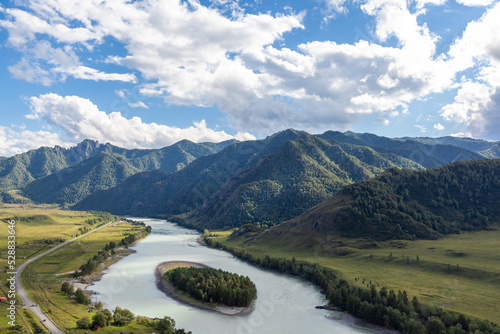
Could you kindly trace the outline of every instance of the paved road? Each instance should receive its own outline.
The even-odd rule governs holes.
[[[56,326],[56,324],[42,311],[38,305],[34,306],[35,304],[28,296],[24,288],[21,284],[21,280],[20,277],[23,270],[27,265],[45,255],[74,241],[90,234],[113,223],[113,221],[91,231],[87,233],[77,237],[58,245],[49,250],[42,253],[28,260],[18,267],[16,271],[16,290],[17,294],[22,301],[42,322],[48,330],[54,334],[64,334],[64,332]]]

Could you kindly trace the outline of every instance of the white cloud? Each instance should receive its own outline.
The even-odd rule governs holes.
[[[434,124],[433,128],[439,131],[441,131],[445,129],[445,127],[439,123],[435,124]]]
[[[427,130],[425,126],[421,125],[419,125],[415,124],[414,126],[419,129],[422,133],[425,133]]]
[[[29,61],[24,57],[16,64],[8,67],[9,72],[13,78],[24,80],[28,82],[35,83],[40,83],[45,86],[51,85],[53,81],[52,75],[48,71],[43,69],[40,65],[35,62]]]
[[[441,111],[441,116],[447,120],[453,120],[457,123],[465,124],[469,133],[474,137],[495,140],[499,140],[500,118],[500,88],[494,88],[482,83],[474,82],[464,82],[456,95],[454,102],[443,107]]]
[[[492,89],[485,84],[467,81],[467,82],[463,83],[457,94],[453,103],[447,105],[442,108],[441,116],[447,120],[454,120],[458,123],[464,123],[469,124],[474,121],[476,121],[481,113],[488,105],[491,99]]]
[[[27,117],[31,119],[39,119],[59,128],[64,132],[65,139],[74,144],[85,139],[93,139],[104,143],[108,142],[118,146],[129,148],[156,148],[170,145],[183,139],[187,139],[196,142],[203,142],[207,141],[216,142],[235,138],[246,139],[256,139],[252,135],[242,132],[232,136],[223,131],[216,131],[208,128],[205,121],[195,122],[192,127],[183,128],[171,127],[154,123],[145,123],[138,117],[127,119],[118,112],[107,113],[99,110],[97,106],[89,100],[76,96],[62,96],[55,94],[47,94],[29,98],[31,113]]]
[[[487,11],[479,20],[470,22],[467,26],[461,38],[451,46],[449,53],[452,58],[450,62],[454,64],[458,71],[473,67],[478,69],[478,73],[475,77],[465,80],[458,85],[458,90],[453,102],[444,106],[441,110],[441,116],[447,120],[452,120],[467,127],[467,132],[476,137],[482,137],[486,139],[499,140],[500,117],[498,111],[500,107],[500,38],[496,32],[500,30],[500,2]]]
[[[463,70],[473,66],[475,61],[482,62],[483,66],[494,65],[498,66],[500,63],[500,36],[496,32],[500,31],[500,1],[495,6],[488,10],[479,20],[470,22],[467,26],[461,38],[456,41],[450,48],[449,54],[457,68],[457,71]]]
[[[89,80],[115,80],[138,84],[139,94],[146,97],[162,97],[167,104],[205,106],[215,106],[225,113],[236,128],[242,130],[256,130],[266,134],[289,126],[317,132],[329,128],[344,129],[364,115],[373,114],[382,119],[407,113],[412,102],[456,87],[456,75],[473,68],[479,75],[475,80],[488,86],[490,96],[500,84],[500,33],[500,4],[489,7],[482,18],[469,24],[462,37],[457,39],[446,53],[438,54],[435,47],[439,39],[428,27],[422,14],[427,6],[444,4],[446,0],[416,0],[416,4],[402,0],[367,0],[351,3],[360,7],[364,14],[374,20],[373,41],[360,41],[354,44],[342,44],[331,41],[311,41],[298,46],[278,47],[278,42],[295,29],[303,29],[303,14],[247,14],[239,8],[237,1],[214,0],[213,4],[229,8],[233,11],[230,19],[219,9],[204,6],[198,1],[159,0],[129,1],[92,1],[34,0],[26,3],[27,10],[5,10],[6,19],[0,23],[9,33],[9,44],[23,52],[25,58],[9,68],[11,75],[29,81],[49,85],[68,76]],[[81,51],[98,49],[108,36],[121,45],[126,53],[104,55],[105,62],[124,67],[128,73],[106,73],[79,58]],[[467,103],[459,98],[443,111],[443,117],[472,125],[479,119],[461,111]],[[346,0],[322,0],[332,13],[346,12]],[[397,46],[389,47],[383,45],[394,40]]]
[[[39,148],[41,145],[46,146],[53,146],[57,145],[61,146],[65,146],[64,142],[57,133],[53,133],[45,131],[30,131],[26,130],[22,131],[16,131],[10,128],[0,126],[0,156],[11,156],[25,152],[29,150]]]
[[[496,0],[457,0],[457,2],[465,6],[487,6],[493,3]]]
[[[445,4],[447,0],[416,0],[417,6],[417,8],[421,9],[430,4],[431,5],[439,5],[437,6],[443,5]]]
[[[116,90],[114,91],[115,95],[116,95],[121,98],[124,98],[125,96],[125,90],[121,89],[123,90]]]
[[[128,106],[132,108],[144,108],[148,109],[149,108],[144,102],[140,101],[133,103],[128,103]]]
[[[71,75],[77,79],[81,79],[97,81],[118,81],[136,83],[137,80],[134,74],[128,73],[118,74],[120,73],[108,73],[104,72],[85,66],[78,66],[74,67],[64,68],[62,67],[54,69],[55,72],[59,72],[67,75]]]

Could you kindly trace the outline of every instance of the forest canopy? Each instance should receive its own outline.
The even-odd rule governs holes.
[[[201,301],[216,304],[223,304],[229,306],[248,307],[256,297],[257,291],[254,283],[247,277],[233,273],[227,272],[220,269],[206,268],[198,268],[190,267],[188,268],[176,268],[166,272],[164,275],[164,279],[169,282],[176,288],[187,293],[192,297]]]

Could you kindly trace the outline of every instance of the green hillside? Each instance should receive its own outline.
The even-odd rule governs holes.
[[[319,136],[324,139],[354,144],[362,146],[367,146],[381,153],[389,153],[401,157],[406,158],[426,168],[435,168],[451,162],[478,159],[483,159],[486,157],[479,153],[460,146],[451,145],[446,142],[421,142],[412,138],[398,139],[393,139],[372,134],[366,133],[361,134],[350,132],[341,133],[341,132],[328,131]]]
[[[0,162],[0,189],[4,191],[21,188],[33,180],[46,176],[59,170],[67,166],[66,158],[64,154],[64,149],[58,147],[52,148],[43,147],[9,158],[3,158]]]
[[[23,189],[27,195],[37,202],[50,203],[74,203],[81,200],[96,190],[107,189],[114,186],[129,176],[142,171],[161,170],[167,173],[171,173],[180,170],[199,157],[215,153],[235,141],[229,141],[218,143],[195,143],[185,140],[161,149],[126,149],[107,144],[101,144],[95,141],[86,140],[76,146],[69,149],[65,149],[57,146],[53,148],[44,147],[11,157],[0,159],[0,192],[3,198],[9,198],[8,191],[14,189]],[[96,158],[101,154],[108,154],[107,158]]]
[[[401,167],[421,170],[425,168],[412,160],[380,148],[375,149],[357,140],[353,141],[362,145],[340,141],[327,134],[316,136],[293,130],[286,130],[262,140],[235,143],[216,154],[201,157],[182,170],[171,174],[157,182],[144,181],[152,185],[143,191],[128,189],[125,183],[114,189],[92,195],[78,204],[75,208],[106,210],[121,214],[150,215],[165,217],[182,214],[185,221],[191,225],[206,228],[227,228],[253,223],[265,228],[275,225],[299,215],[332,195],[343,186],[375,176],[392,167]],[[478,155],[461,148],[456,149],[462,153],[462,157],[478,157]],[[440,158],[434,157],[434,163],[443,162],[443,155],[439,149]],[[391,141],[396,145],[400,145],[399,141]],[[127,194],[125,201],[122,197],[123,193]]]
[[[288,243],[295,239],[300,238],[305,248],[314,247],[316,236],[338,238],[365,238],[375,240],[402,239],[436,239],[446,235],[469,231],[489,229],[500,221],[500,159],[453,163],[436,169],[417,171],[393,168],[375,178],[347,186],[330,198],[296,218],[271,229],[256,237],[255,242],[261,239],[274,239],[277,243],[284,242]]]
[[[140,212],[145,216],[155,216],[153,209],[157,207],[157,202],[153,194],[160,192],[159,186],[160,182],[166,178],[167,174],[158,170],[138,173],[126,179],[114,188],[104,191],[97,191],[78,203],[74,205],[73,209],[80,210],[86,210],[90,208],[100,211],[118,211],[113,208],[119,208],[119,211],[127,215],[134,215]],[[142,201],[137,199],[138,194],[144,194]]]
[[[146,174],[136,180],[152,185],[143,191],[138,191],[132,187],[136,183],[127,181],[115,188],[94,194],[74,206],[82,210],[95,209],[99,208],[113,212],[120,212],[124,214],[141,215],[167,216],[189,212],[201,207],[203,203],[219,190],[222,185],[232,177],[236,176],[255,165],[262,157],[278,150],[287,140],[296,138],[301,133],[291,130],[287,130],[262,140],[233,143],[216,154],[203,156],[195,160],[185,168],[167,176],[159,182],[147,179],[150,175]],[[109,198],[119,198],[123,192],[127,192],[127,199],[114,202],[108,201]],[[109,206],[103,207],[102,203],[109,203]]]
[[[103,152],[96,156],[88,159],[73,167],[69,167],[48,176],[32,182],[24,188],[24,194],[36,202],[45,203],[73,203],[81,200],[96,191],[107,189],[113,187],[130,176],[135,174],[140,171],[131,165],[126,159],[120,156]]]
[[[416,168],[421,167],[405,159],[396,159],[392,156],[377,153],[368,147],[342,144],[335,145],[311,135],[301,134],[295,141],[288,141],[275,153],[265,156],[251,169],[230,180],[220,189],[193,215],[197,218],[204,217],[196,224],[209,228],[226,228],[240,226],[249,223],[255,223],[267,228],[297,216],[331,196],[344,185],[370,178],[399,163]]]
[[[467,150],[478,153],[488,158],[500,158],[500,142],[492,142],[479,139],[467,138],[454,137],[450,136],[435,138],[422,137],[416,138],[405,137],[399,139],[404,141],[409,140],[417,141],[425,144],[436,145],[436,144],[443,145],[450,145],[467,149]]]

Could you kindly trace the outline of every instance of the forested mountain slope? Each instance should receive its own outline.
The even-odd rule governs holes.
[[[122,181],[127,177],[142,171],[161,170],[168,173],[180,170],[200,156],[216,153],[235,141],[229,141],[218,143],[195,143],[185,140],[161,149],[125,149],[109,144],[101,144],[95,141],[86,140],[76,146],[69,149],[65,149],[57,146],[53,148],[44,147],[11,157],[0,159],[0,192],[5,192],[12,189],[21,189],[26,187],[25,193],[35,201],[47,203],[74,203],[84,198],[95,190],[102,189],[107,189]],[[103,153],[108,154],[107,158],[92,159]]]
[[[375,176],[392,167],[402,167],[420,170],[425,167],[407,158],[377,147],[378,151],[368,146],[339,141],[328,135],[315,136],[293,130],[287,130],[262,140],[238,143],[229,146],[217,154],[201,157],[185,168],[164,178],[157,182],[149,182],[152,186],[144,191],[126,190],[124,183],[115,189],[94,194],[79,203],[75,208],[107,210],[117,213],[137,215],[145,214],[165,217],[188,213],[187,220],[193,226],[213,228],[226,228],[252,223],[265,227],[273,226],[298,215],[331,196],[343,186]],[[464,149],[458,148],[463,157],[481,157]],[[110,202],[109,198],[118,199],[123,193],[127,193],[127,199]],[[437,162],[439,158],[428,155]],[[402,145],[397,140],[394,145]],[[424,147],[427,145],[414,143]]]
[[[302,133],[295,141],[288,141],[275,153],[265,156],[253,167],[226,182],[214,195],[210,197],[194,215],[197,219],[202,218],[197,224],[204,227],[213,228],[234,227],[249,223],[256,223],[266,227],[275,225],[299,215],[309,208],[328,198],[344,185],[370,178],[393,166],[404,166],[418,169],[420,166],[405,159],[396,159],[391,155],[380,154],[367,147],[342,144],[332,144],[317,137]]]
[[[492,142],[478,139],[447,136],[445,137],[434,138],[422,137],[412,138],[410,137],[398,138],[398,140],[406,141],[407,140],[411,140],[423,143],[425,144],[434,145],[438,144],[443,145],[450,145],[467,149],[467,150],[478,153],[485,157],[490,158],[500,158],[500,142]]]
[[[100,192],[90,196],[76,205],[76,209],[100,209],[127,214],[141,215],[147,213],[157,216],[166,216],[188,212],[198,208],[224,184],[230,178],[237,175],[255,165],[260,158],[279,149],[287,140],[296,138],[301,132],[288,130],[269,137],[263,140],[234,143],[216,154],[209,155],[198,158],[185,168],[167,176],[158,183],[148,179],[149,175],[144,175],[141,181],[151,184],[150,188],[144,192],[138,192],[133,189],[126,189],[131,184],[136,184],[127,182],[105,192]],[[128,192],[127,201],[122,201],[111,203],[105,199],[118,197],[123,192]],[[109,203],[111,206],[103,206],[103,203]]]
[[[357,145],[370,147],[376,151],[382,153],[389,153],[412,160],[414,162],[426,168],[432,168],[441,166],[450,162],[487,158],[484,155],[474,152],[462,147],[445,144],[438,142],[431,144],[416,141],[411,138],[405,140],[388,138],[366,133],[361,134],[350,132],[340,133],[342,132],[329,131],[319,136],[323,139],[355,144]]]
[[[376,240],[399,239],[437,239],[444,235],[466,231],[487,229],[500,223],[500,159],[489,159],[454,163],[438,168],[422,171],[393,168],[375,178],[350,185],[343,188],[332,197],[298,217],[269,230],[257,237],[254,242],[270,239],[280,242],[291,242],[295,239],[309,240],[309,246],[312,247],[316,236],[328,237],[367,238]]]

